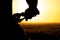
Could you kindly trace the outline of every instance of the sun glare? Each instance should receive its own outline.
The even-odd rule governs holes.
[[[59,0],[38,0],[38,4],[37,7],[40,13],[40,14],[35,17],[33,17],[33,18],[28,20],[28,21],[23,20],[21,23],[60,23],[60,4]],[[17,13],[25,12],[25,10],[29,7],[27,3],[26,4],[26,0],[13,0],[12,5],[12,14]]]

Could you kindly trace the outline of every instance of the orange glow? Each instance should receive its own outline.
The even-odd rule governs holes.
[[[24,23],[22,24],[27,23],[31,24],[32,22],[32,24],[35,23],[60,23],[60,0],[38,0],[38,6],[37,7],[40,12],[40,15],[38,15],[35,17],[33,17],[30,21],[30,19],[27,21],[23,20],[22,22],[19,23]],[[12,5],[12,14],[16,13],[20,13],[25,11],[28,7],[27,2],[26,4],[26,0],[13,0]]]

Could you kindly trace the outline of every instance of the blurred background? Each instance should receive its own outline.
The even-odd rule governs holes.
[[[21,22],[17,23],[23,28],[24,32],[28,32],[33,33],[37,32],[37,33],[41,32],[49,34],[60,34],[60,0],[38,0],[38,4],[37,7],[40,13],[40,14],[35,17],[32,17],[34,18],[27,20],[29,21],[25,21],[25,19]],[[26,4],[26,0],[12,0],[12,16],[14,13],[18,13],[25,12],[25,10],[29,7],[27,3]],[[21,18],[22,18],[22,17],[21,16]]]
[[[60,23],[60,0],[38,0],[38,4],[37,7],[40,12],[40,15],[36,15],[38,16],[32,18],[32,19],[27,21],[27,23],[24,19],[21,23],[23,23],[23,22],[28,24],[28,23],[32,24],[30,23]],[[13,0],[12,3],[12,14],[17,13],[25,12],[25,10],[29,7],[27,3],[26,4],[26,0]]]

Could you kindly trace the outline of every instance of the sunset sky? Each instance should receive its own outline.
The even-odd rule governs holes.
[[[38,0],[38,4],[37,7],[40,12],[40,14],[35,17],[33,17],[33,18],[28,20],[28,21],[23,20],[21,23],[60,23],[60,0]],[[28,7],[27,2],[26,4],[26,0],[13,0],[12,3],[12,14],[17,13],[25,12],[25,11]]]

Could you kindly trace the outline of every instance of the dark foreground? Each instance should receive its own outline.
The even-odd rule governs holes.
[[[46,24],[44,25],[23,25],[23,27],[22,27],[27,35],[31,40],[60,40],[60,24],[47,24],[49,25]]]
[[[45,34],[41,32],[42,33],[30,33],[28,32],[27,34],[30,38],[32,40],[60,40],[60,34]]]

